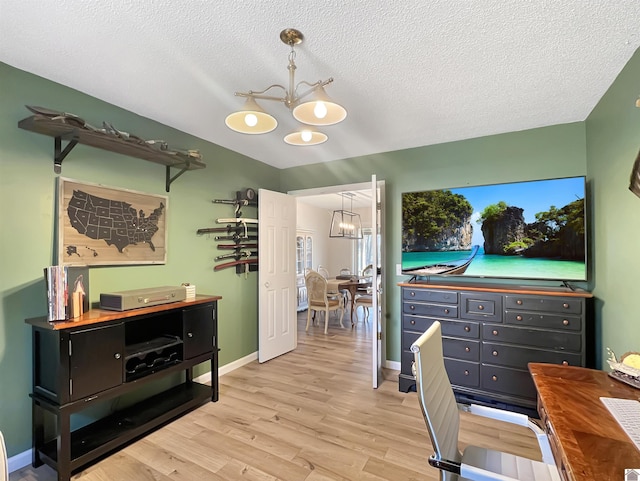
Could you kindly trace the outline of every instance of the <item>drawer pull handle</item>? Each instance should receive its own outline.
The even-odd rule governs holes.
[[[413,291],[411,291],[410,294],[411,297],[415,297],[415,292]]]
[[[523,304],[523,301],[520,299],[519,298],[516,302],[516,304],[521,305]]]
[[[470,348],[468,346],[466,347],[465,348],[465,352],[468,352],[466,353],[470,352]]]
[[[188,334],[187,332],[187,337],[189,338],[193,338],[193,333],[189,332]]]
[[[496,336],[498,335],[498,330],[495,330],[495,328],[492,332],[493,335]]]
[[[414,309],[415,311],[415,307],[414,305],[410,305],[409,308],[409,309],[413,311]]]
[[[491,377],[492,381],[497,381],[498,379],[499,378],[495,375],[494,375]]]
[[[470,330],[471,330],[469,326],[465,326],[464,329],[465,332],[470,332]]]
[[[562,365],[567,366],[569,365],[569,362],[565,360],[563,360],[562,363]]]
[[[492,350],[492,355],[496,357],[498,356],[498,351],[494,350],[493,352]]]
[[[562,322],[564,326],[568,326],[569,324],[569,320],[565,319]]]
[[[567,309],[568,308],[570,307],[568,303],[563,303],[563,308]]]
[[[415,325],[415,320],[411,320],[410,323],[411,325]]]
[[[464,373],[465,376],[469,376],[469,371],[467,370],[465,370]]]
[[[115,359],[117,360],[121,358],[121,354],[119,353],[115,353],[114,356]]]
[[[482,305],[478,305],[478,310],[482,310],[480,311],[484,310],[484,306]]]
[[[521,315],[517,315],[516,318],[517,321],[522,321],[523,319]]]
[[[450,310],[448,309],[444,309],[444,313],[447,314],[451,313],[450,312]]]

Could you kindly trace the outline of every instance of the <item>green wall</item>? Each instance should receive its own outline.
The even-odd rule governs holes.
[[[387,358],[400,360],[400,302],[394,265],[400,262],[400,193],[407,191],[587,174],[589,189],[591,282],[583,287],[593,289],[596,299],[597,352],[600,361],[605,345],[619,353],[640,348],[633,298],[637,291],[633,273],[640,262],[634,254],[640,234],[640,200],[627,190],[629,173],[637,153],[640,110],[634,107],[640,70],[640,56],[637,52],[586,121],[561,125],[282,170],[274,168],[118,108],[68,88],[0,64],[0,269],[0,428],[6,437],[10,457],[30,448],[31,335],[23,319],[43,315],[46,309],[42,268],[53,263],[54,206],[53,139],[16,128],[19,120],[29,115],[23,104],[37,105],[76,113],[95,125],[104,120],[144,138],[161,138],[176,146],[200,149],[208,166],[205,170],[186,173],[171,186],[168,215],[169,245],[168,263],[161,266],[103,267],[91,269],[91,299],[96,302],[99,292],[193,282],[200,293],[223,295],[220,305],[220,329],[221,361],[223,365],[257,351],[257,284],[253,275],[247,280],[229,270],[213,273],[212,266],[216,251],[212,239],[194,235],[197,228],[211,225],[216,217],[229,215],[228,207],[211,204],[210,199],[232,196],[237,188],[250,187],[284,191],[368,181],[373,173],[386,182],[386,258],[383,265],[389,274],[385,291],[387,298]],[[164,195],[164,168],[158,165],[78,145],[63,163],[63,177]]]
[[[195,235],[198,228],[212,226],[216,217],[233,217],[232,206],[212,204],[211,199],[233,197],[237,189],[248,187],[279,190],[279,171],[275,168],[149,120],[71,89],[0,63],[0,326],[0,427],[7,441],[9,457],[31,448],[31,414],[29,396],[31,381],[31,331],[23,319],[44,315],[46,311],[43,267],[54,264],[54,193],[56,176],[53,171],[53,138],[18,129],[17,122],[31,114],[23,105],[28,104],[75,113],[94,125],[100,125],[104,119],[119,128],[147,139],[164,139],[172,146],[199,149],[207,165],[206,169],[187,172],[172,184],[170,194],[164,192],[165,166],[84,146],[77,146],[64,161],[61,175],[68,178],[150,193],[168,195],[168,256],[166,265],[97,267],[90,270],[90,293],[92,302],[99,301],[99,292],[168,285],[190,282],[196,285],[198,293],[220,295],[224,298],[219,304],[219,327],[220,361],[223,365],[257,351],[257,273],[246,279],[231,269],[214,272],[215,243],[211,237]]]
[[[401,193],[411,191],[538,179],[543,178],[586,175],[585,128],[583,122],[516,132],[456,142],[373,155],[335,162],[290,168],[282,171],[282,191],[368,181],[373,173],[386,182],[385,213],[386,225],[385,234],[386,256],[382,267],[388,272],[384,293],[387,303],[387,359],[399,361],[401,352],[400,327],[400,289],[396,284],[408,278],[395,276],[395,264],[400,263],[401,257],[400,233]]]
[[[593,225],[591,230],[595,261],[593,292],[596,298],[597,320],[597,335],[601,356],[608,346],[619,356],[627,351],[640,351],[640,320],[635,299],[640,293],[636,274],[640,268],[640,259],[637,254],[640,243],[640,199],[628,190],[630,173],[640,145],[640,108],[635,107],[635,102],[640,94],[638,82],[640,78],[640,50],[635,53],[609,90],[603,97],[586,121],[587,143],[587,166],[592,185]]]

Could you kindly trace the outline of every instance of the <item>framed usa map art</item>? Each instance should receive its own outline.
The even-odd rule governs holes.
[[[58,219],[58,265],[100,265],[165,264],[167,249],[167,225],[168,197],[77,181],[60,177],[58,185],[57,215]]]

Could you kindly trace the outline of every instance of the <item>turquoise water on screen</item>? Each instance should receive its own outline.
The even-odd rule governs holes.
[[[573,280],[581,280],[586,278],[586,266],[585,262],[538,258],[528,258],[516,256],[485,255],[481,246],[474,259],[463,276],[511,278],[546,279]],[[402,252],[402,269],[416,268],[431,264],[455,261],[468,257],[472,251],[457,251],[453,252]]]

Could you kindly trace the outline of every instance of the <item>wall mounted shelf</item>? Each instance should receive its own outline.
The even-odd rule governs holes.
[[[60,173],[63,160],[78,143],[163,165],[166,167],[166,192],[170,192],[170,184],[187,171],[206,168],[206,164],[201,160],[179,152],[159,150],[149,145],[130,140],[126,140],[113,135],[81,128],[39,115],[33,115],[20,121],[17,126],[25,130],[49,136],[54,138],[54,172]],[[171,168],[181,169],[171,177]],[[62,144],[63,140],[68,142],[63,148]]]

